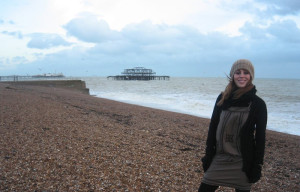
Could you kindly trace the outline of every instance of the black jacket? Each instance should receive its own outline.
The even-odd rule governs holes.
[[[243,95],[238,99],[234,99],[230,96],[229,99],[225,100],[222,106],[217,106],[217,103],[221,100],[222,94],[219,95],[216,101],[213,112],[209,128],[206,144],[205,156],[202,159],[202,163],[204,171],[208,169],[211,163],[216,152],[216,133],[218,125],[220,118],[221,111],[226,109],[232,106],[245,107],[250,105],[250,110],[248,118],[245,123],[241,130],[240,136],[241,146],[241,151],[243,162],[243,170],[246,174],[249,180],[249,182],[254,183],[260,179],[261,175],[261,170],[263,162],[265,146],[265,135],[267,120],[267,110],[265,102],[261,98],[256,95],[256,91],[255,87]]]

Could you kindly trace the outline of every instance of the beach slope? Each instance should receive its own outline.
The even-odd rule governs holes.
[[[202,165],[200,160],[203,155],[209,120],[193,116],[122,103],[95,97],[75,91],[60,88],[25,85],[12,85],[0,82],[0,191],[197,191],[203,175]],[[268,131],[267,137],[265,161],[262,179],[257,184],[253,185],[253,191],[300,191],[300,137],[276,132]],[[226,188],[222,188],[218,191],[232,191]]]

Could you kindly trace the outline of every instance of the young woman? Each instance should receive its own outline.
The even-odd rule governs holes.
[[[225,89],[218,97],[215,104],[208,132],[205,155],[202,159],[203,168],[205,173],[198,191],[201,192],[213,192],[220,186],[224,186],[234,188],[238,192],[245,192],[250,191],[251,185],[260,179],[264,155],[265,143],[265,133],[267,121],[267,110],[265,102],[261,98],[256,95],[256,89],[252,82],[254,78],[254,68],[251,62],[245,59],[240,59],[233,63],[230,73],[229,83]]]

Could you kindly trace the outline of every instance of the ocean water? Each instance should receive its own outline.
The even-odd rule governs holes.
[[[228,82],[226,78],[187,78],[171,77],[169,81],[125,81],[107,80],[106,77],[85,77],[80,79],[85,81],[87,86],[90,90],[90,94],[101,98],[105,98],[118,101],[171,111],[193,115],[201,117],[210,118],[216,98],[224,89]],[[267,129],[300,136],[300,79],[255,79],[254,83],[257,89],[257,94],[266,102],[268,111],[268,120]]]

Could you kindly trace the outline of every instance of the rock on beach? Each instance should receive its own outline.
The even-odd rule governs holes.
[[[124,191],[197,191],[203,175],[202,165],[200,160],[204,153],[209,119],[188,115],[133,105],[87,95],[74,90],[52,87],[24,85],[15,85],[3,82],[0,87],[0,191]],[[252,191],[261,191],[272,192],[279,191],[300,192],[300,137],[272,131],[267,131],[267,137],[265,159],[262,179],[252,186]],[[221,187],[217,191],[234,191],[229,188]]]

